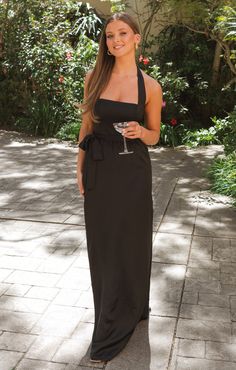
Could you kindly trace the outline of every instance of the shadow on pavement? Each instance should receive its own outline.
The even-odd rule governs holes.
[[[200,341],[211,346],[207,361],[217,360],[217,352],[212,344],[215,340],[223,353],[229,351],[228,344],[232,342],[233,322],[236,316],[236,305],[230,305],[230,298],[236,295],[236,254],[235,231],[236,212],[227,202],[227,197],[215,196],[209,192],[209,183],[204,174],[214,156],[223,152],[221,146],[191,149],[178,149],[162,148],[150,149],[153,171],[154,231],[152,278],[150,303],[152,310],[149,321],[140,322],[126,348],[114,359],[106,365],[106,370],[164,370],[176,352],[177,370],[187,369],[183,364],[197,357],[184,340]],[[21,332],[39,336],[61,333],[62,339],[50,360],[67,363],[71,362],[84,367],[88,366],[88,337],[82,349],[77,351],[83,355],[69,355],[69,341],[74,344],[79,337],[74,335],[80,324],[89,325],[89,334],[93,325],[92,300],[85,237],[83,210],[83,199],[79,196],[76,180],[76,162],[77,146],[43,139],[35,139],[1,131],[0,142],[1,178],[0,213],[0,269],[1,287],[0,307],[3,313],[0,322],[0,330]],[[51,295],[45,305],[38,308],[30,304],[28,290],[36,287],[55,290],[55,296]],[[51,328],[49,323],[54,314],[57,318]],[[41,298],[32,294],[31,299]],[[209,365],[205,362],[202,367]]]

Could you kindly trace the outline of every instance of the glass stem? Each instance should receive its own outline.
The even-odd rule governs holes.
[[[125,136],[123,136],[124,144],[124,152],[128,152],[126,140]]]

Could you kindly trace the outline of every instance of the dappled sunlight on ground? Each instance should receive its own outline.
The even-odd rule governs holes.
[[[36,138],[2,130],[0,134],[0,189],[0,340],[0,368],[6,370],[17,369],[84,370],[92,369],[89,359],[89,349],[94,321],[93,300],[87,251],[83,209],[83,198],[79,195],[76,179],[76,165],[77,145],[53,139]],[[210,185],[205,173],[214,156],[222,153],[222,146],[211,146],[192,149],[151,147],[149,151],[152,160],[154,217],[153,224],[153,252],[150,297],[150,318],[140,322],[127,346],[116,358],[106,364],[93,366],[110,370],[157,370],[236,369],[236,234],[235,229],[236,213],[229,198],[211,193],[209,189]]]

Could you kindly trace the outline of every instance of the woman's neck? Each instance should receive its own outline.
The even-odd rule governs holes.
[[[116,58],[114,66],[112,72],[118,75],[126,76],[135,75],[137,72],[137,67],[135,59],[135,55],[133,58],[127,57],[129,58],[125,57]]]

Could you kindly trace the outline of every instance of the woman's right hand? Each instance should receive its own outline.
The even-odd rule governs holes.
[[[84,197],[84,193],[83,178],[83,174],[82,172],[78,172],[77,177],[77,182],[80,194],[81,195]]]

